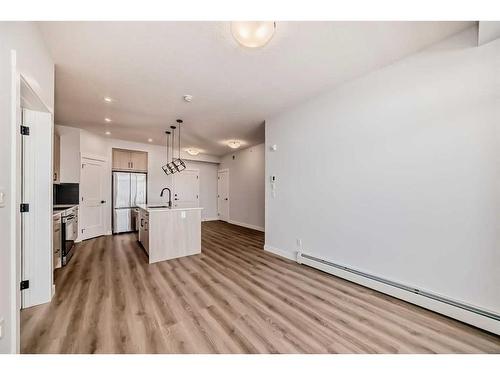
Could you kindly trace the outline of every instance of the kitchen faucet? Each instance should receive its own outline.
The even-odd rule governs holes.
[[[169,195],[168,206],[171,207],[172,207],[171,194],[171,190],[168,188],[163,188],[161,192],[160,197],[163,197],[164,191],[167,190],[168,190]]]

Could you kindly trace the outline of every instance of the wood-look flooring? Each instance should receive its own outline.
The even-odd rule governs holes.
[[[270,254],[263,250],[263,233],[221,222],[205,222],[202,226],[202,254],[149,265],[146,255],[132,234],[101,237],[78,244],[74,257],[67,267],[56,271],[56,294],[51,303],[22,311],[21,342],[22,353],[485,353],[500,353],[500,337],[488,333],[451,319],[344,280]]]

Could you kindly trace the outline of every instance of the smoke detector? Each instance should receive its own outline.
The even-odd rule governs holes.
[[[193,96],[188,94],[183,96],[184,101],[189,102],[191,102],[193,100]]]

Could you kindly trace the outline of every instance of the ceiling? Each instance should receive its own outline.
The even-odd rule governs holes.
[[[278,22],[275,36],[265,47],[251,50],[241,47],[232,39],[229,22],[40,22],[39,26],[56,65],[55,123],[62,125],[75,126],[104,135],[105,131],[111,132],[110,137],[146,143],[150,137],[155,144],[164,144],[164,130],[178,118],[184,119],[182,147],[197,147],[207,154],[222,155],[231,151],[224,142],[231,139],[240,139],[245,147],[264,142],[264,122],[269,116],[334,86],[391,63],[473,25],[473,22]],[[191,94],[194,99],[190,104],[183,100],[183,94]],[[112,103],[103,102],[106,95],[114,99]],[[108,125],[104,120],[105,116],[113,120]]]

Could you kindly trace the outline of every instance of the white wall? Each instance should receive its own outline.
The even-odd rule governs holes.
[[[30,22],[0,22],[0,159],[0,188],[6,192],[7,201],[5,207],[0,207],[0,236],[1,240],[0,255],[0,319],[4,318],[4,336],[0,341],[0,353],[14,352],[18,349],[15,338],[17,329],[15,322],[16,308],[15,296],[17,292],[17,282],[14,282],[12,273],[16,266],[16,261],[14,255],[16,232],[13,219],[17,212],[16,207],[15,194],[18,189],[15,182],[17,171],[15,161],[12,157],[16,143],[12,128],[18,129],[17,121],[12,118],[12,110],[13,106],[11,94],[12,81],[11,70],[11,50],[16,50],[16,66],[18,73],[22,74],[48,108],[52,110],[54,106],[54,65],[46,48],[36,25]]]
[[[261,144],[249,148],[231,153],[224,156],[221,161],[220,169],[229,169],[230,185],[229,197],[230,207],[230,222],[241,225],[246,225],[257,229],[264,230],[265,204],[264,182],[265,176],[264,172],[265,162],[265,145]]]
[[[107,173],[111,177],[112,170],[112,148],[120,148],[139,151],[143,151],[148,153],[148,188],[147,195],[149,203],[156,203],[168,200],[167,196],[160,197],[161,190],[165,187],[172,188],[172,176],[167,176],[163,171],[161,167],[165,162],[165,148],[161,146],[120,140],[111,138],[103,137],[84,130],[57,125],[57,131],[61,133],[66,133],[70,130],[75,129],[80,132],[80,150],[74,149],[74,153],[90,154],[104,156],[107,160]],[[187,168],[200,169],[200,205],[204,208],[202,212],[202,220],[217,218],[217,177],[218,163],[192,160],[187,160]],[[106,196],[103,199],[107,202],[105,222],[106,232],[111,233],[112,227],[111,214],[112,188],[110,178],[105,181]],[[217,160],[219,159],[209,155],[201,155],[197,158],[201,160]],[[65,140],[61,139],[61,144]],[[184,154],[180,155],[184,158]]]
[[[266,176],[277,175],[277,195],[273,199],[266,181],[266,246],[291,254],[297,250],[296,238],[303,239],[303,251],[373,274],[418,287],[500,313],[500,216],[500,95],[500,39],[477,48],[476,29],[469,29],[439,45],[358,79],[266,120]],[[271,152],[269,146],[277,143],[278,151]]]

